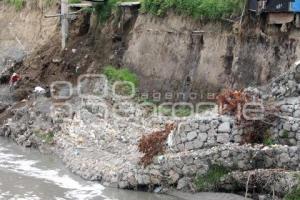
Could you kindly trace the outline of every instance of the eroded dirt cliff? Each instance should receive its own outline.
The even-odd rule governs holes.
[[[227,22],[205,23],[170,13],[164,18],[139,13],[136,9],[126,13],[122,19],[113,15],[106,24],[99,24],[95,15],[83,14],[71,21],[71,36],[66,50],[60,52],[60,39],[58,27],[58,19],[52,18],[46,19],[42,16],[47,12],[57,12],[55,6],[51,9],[46,11],[40,8],[31,10],[26,9],[18,14],[14,9],[2,5],[2,11],[0,22],[2,27],[1,32],[1,49],[8,55],[11,49],[21,49],[21,52],[30,52],[35,49],[24,65],[19,71],[26,74],[29,79],[47,84],[55,80],[74,80],[77,76],[74,69],[79,69],[79,74],[87,72],[99,73],[104,66],[111,64],[121,67],[128,67],[137,73],[140,78],[140,90],[146,92],[179,92],[184,93],[187,97],[173,98],[179,100],[190,100],[189,95],[194,93],[203,95],[197,95],[198,99],[206,97],[206,92],[215,92],[225,87],[242,88],[251,85],[265,84],[272,78],[287,70],[292,63],[298,59],[299,43],[299,30],[291,30],[286,33],[281,33],[279,27],[273,26],[260,25],[253,19],[246,19],[242,29],[236,33],[233,28],[233,24]]]

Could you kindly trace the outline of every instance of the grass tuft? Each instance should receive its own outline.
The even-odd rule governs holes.
[[[118,81],[127,81],[133,83],[135,87],[138,87],[139,81],[137,75],[129,70],[130,69],[124,68],[118,69],[112,66],[108,66],[104,68],[104,73],[107,77],[109,81],[113,82]]]
[[[286,139],[288,139],[289,135],[289,131],[285,130],[284,129],[283,134],[281,138]]]
[[[76,4],[81,3],[81,0],[68,0],[68,3],[71,4]]]
[[[17,11],[19,11],[24,8],[26,1],[24,0],[6,0],[5,2],[9,4],[10,5],[14,6]]]
[[[192,17],[197,19],[212,20],[219,20],[222,18],[227,18],[233,16],[240,16],[244,7],[246,0],[141,0],[141,11],[145,13],[149,13],[158,16],[163,16],[170,10],[174,10],[176,13]],[[112,14],[116,9],[118,3],[126,1],[137,1],[135,0],[108,0],[103,3],[97,4],[94,11],[97,15],[100,22],[102,23],[106,21]]]
[[[128,83],[123,83],[116,86],[115,91],[118,95],[125,96],[132,95],[132,92],[135,92],[136,88],[137,89],[139,82],[137,75],[132,72],[128,69],[126,68],[118,69],[112,66],[108,66],[104,68],[104,73],[110,82],[121,81],[125,81],[129,82],[133,84],[133,86]]]
[[[195,184],[198,190],[200,191],[204,191],[211,190],[211,189],[215,190],[217,189],[220,182],[220,179],[229,173],[229,170],[226,168],[222,166],[216,165],[212,165],[206,174],[202,175],[196,177]]]
[[[275,144],[273,140],[270,138],[264,138],[263,143],[263,144],[267,146],[271,146]]]
[[[35,135],[41,139],[44,143],[50,144],[50,145],[54,143],[54,133],[52,132],[44,132],[40,130],[35,130]]]
[[[142,11],[153,14],[158,16],[162,16],[166,14],[168,10],[172,9],[176,11],[177,13],[182,14],[196,18],[215,20],[221,19],[223,17],[229,17],[232,15],[240,15],[244,6],[245,2],[244,0],[143,0],[142,5]]]

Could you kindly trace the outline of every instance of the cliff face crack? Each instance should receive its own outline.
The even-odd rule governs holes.
[[[197,69],[199,65],[199,62],[201,58],[201,50],[203,49],[204,43],[204,38],[203,34],[195,34],[191,33],[190,36],[190,43],[188,47],[187,54],[187,56],[185,60],[185,64],[184,68],[185,68],[183,76],[183,80],[182,91],[184,95],[182,100],[185,101],[189,101],[190,92],[192,91],[194,81],[197,80],[196,73]]]

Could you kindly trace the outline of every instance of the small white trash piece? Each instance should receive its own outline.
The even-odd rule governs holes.
[[[33,92],[37,94],[45,94],[46,92],[47,91],[43,88],[39,86],[38,86],[36,87],[35,87]]]

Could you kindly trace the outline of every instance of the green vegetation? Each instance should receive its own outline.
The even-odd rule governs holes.
[[[191,115],[193,111],[191,108],[192,107],[181,105],[183,106],[176,106],[175,109],[175,115],[178,117],[187,117]]]
[[[114,9],[115,11],[118,0],[108,0],[103,3],[100,3],[95,6],[95,12],[99,21],[102,23],[106,21],[111,15]]]
[[[205,175],[201,175],[196,177],[195,183],[199,191],[204,191],[212,189],[217,189],[221,179],[223,177],[229,173],[229,170],[226,168],[222,166],[218,165],[212,165]]]
[[[85,8],[84,8],[81,10],[85,13],[93,13],[94,9],[95,8],[89,7]]]
[[[163,116],[172,116],[172,106],[168,106],[167,105],[163,106],[159,106],[158,109],[158,113]]]
[[[137,75],[132,72],[128,69],[126,68],[118,69],[112,66],[108,66],[104,68],[104,73],[107,77],[110,82],[121,81],[127,81],[131,83],[133,83],[135,90],[138,86],[139,82]],[[128,84],[121,84],[116,86],[115,90],[118,95],[127,96],[132,94],[132,85]]]
[[[107,0],[103,3],[100,3],[95,6],[95,10],[94,10],[97,16],[99,21],[102,23],[107,21],[112,14],[112,13],[116,11],[117,5],[117,4],[121,2],[126,2],[135,1],[137,0]]]
[[[284,134],[280,137],[284,139],[288,139],[289,135],[289,132],[286,130],[284,130],[283,133]]]
[[[169,10],[173,10],[177,13],[193,17],[197,19],[219,20],[219,19],[228,17],[233,16],[241,15],[242,10],[245,4],[245,0],[141,0],[142,5],[140,10],[143,12],[152,14],[158,16],[164,16]],[[98,17],[98,20],[102,23],[106,21],[116,9],[118,3],[125,1],[137,1],[135,0],[108,0],[103,3],[96,5],[94,10]],[[78,0],[71,0],[76,1]]]
[[[182,105],[178,105],[177,107],[176,105],[174,112],[175,112],[175,116],[178,117],[186,117],[190,116],[193,112],[192,108],[190,106]],[[158,107],[158,112],[163,116],[171,116],[173,115],[172,110],[172,106],[170,105],[162,105]]]
[[[6,0],[4,1],[10,5],[14,6],[17,11],[21,10],[25,5],[26,1],[24,0]]]
[[[295,176],[297,179],[298,177],[298,186],[292,190],[287,194],[285,196],[283,199],[286,200],[299,200],[300,198],[300,173],[296,173]]]
[[[35,130],[34,132],[36,136],[40,138],[44,142],[48,144],[53,144],[54,142],[54,133],[52,132],[44,132],[40,130]]]
[[[229,17],[232,15],[240,15],[244,6],[245,2],[244,0],[143,0],[142,7],[142,11],[153,14],[158,16],[162,16],[166,14],[168,10],[173,9],[175,12],[196,18],[215,20],[217,20],[223,17]]]
[[[299,200],[300,198],[300,187],[297,188],[288,193],[284,198],[284,200]]]
[[[224,17],[229,17],[233,15],[240,15],[244,5],[245,0],[141,0],[142,6],[141,10],[144,12],[159,16],[163,16],[170,10],[174,10],[176,13],[194,17],[194,18],[201,19],[217,20]],[[116,10],[118,3],[126,1],[137,1],[135,0],[107,0],[103,3],[98,3],[93,10],[96,14],[100,22],[105,22]],[[21,10],[25,6],[26,0],[4,0],[9,4],[14,6],[17,10]],[[80,0],[68,0],[68,2],[73,4],[82,2]],[[46,5],[51,5],[53,0],[45,0]]]
[[[137,75],[130,71],[129,69],[125,68],[118,69],[112,66],[108,66],[104,68],[104,73],[107,77],[109,81],[113,82],[118,81],[127,81],[133,83],[135,87],[138,87],[139,81]]]
[[[269,128],[266,130],[265,131],[262,138],[262,143],[267,146],[270,146],[275,144],[272,138],[271,137],[270,129]]]
[[[263,145],[270,146],[275,144],[273,140],[269,137],[265,138],[264,137],[263,144],[265,144]]]
[[[70,4],[74,4],[81,3],[81,0],[68,0],[69,5]]]

